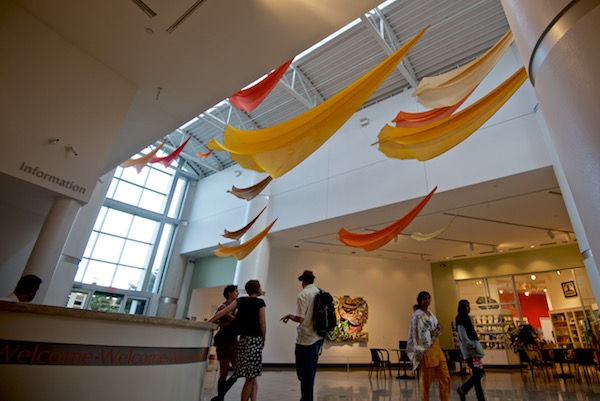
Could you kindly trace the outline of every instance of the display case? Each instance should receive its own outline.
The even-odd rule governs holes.
[[[511,310],[501,309],[488,309],[486,310],[475,310],[470,313],[473,324],[481,343],[485,350],[484,363],[488,365],[519,365],[518,355],[510,347],[509,335],[515,328],[516,323]],[[451,325],[452,329],[453,340],[455,348],[459,348],[459,342],[454,321]]]
[[[509,335],[515,328],[515,323],[511,310],[495,309],[482,310],[472,311],[471,316],[475,330],[484,349],[497,349],[502,350],[510,348]]]
[[[550,317],[553,329],[554,338],[558,347],[567,348],[585,348],[590,346],[590,332],[591,324],[597,321],[597,310],[584,310],[580,308],[564,309],[550,311]]]

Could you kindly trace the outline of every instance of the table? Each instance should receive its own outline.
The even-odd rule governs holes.
[[[411,362],[410,361],[407,356],[406,359],[402,359],[403,354],[406,355],[406,349],[390,349],[390,351],[395,351],[398,357],[398,374],[397,379],[401,379],[410,380],[415,379],[415,378],[414,374],[413,376],[407,374],[407,364]],[[400,368],[400,364],[403,364],[404,370],[403,374],[401,376]]]

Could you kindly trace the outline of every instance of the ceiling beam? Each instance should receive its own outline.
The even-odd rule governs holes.
[[[384,16],[378,8],[376,8],[369,14],[360,16],[360,18],[363,24],[375,39],[379,45],[389,56],[397,49],[399,48],[399,43],[396,37]],[[403,75],[406,80],[413,88],[417,88],[418,82],[415,73],[406,57],[397,65],[397,70]],[[391,41],[395,48],[395,49],[386,41],[386,36]],[[376,24],[380,25],[378,30]]]

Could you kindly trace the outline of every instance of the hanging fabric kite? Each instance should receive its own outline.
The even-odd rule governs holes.
[[[224,134],[224,145],[213,139],[206,145],[211,149],[228,151],[231,158],[243,167],[260,172],[266,172],[274,178],[280,177],[304,160],[330,138],[364,103],[392,71],[425,31],[425,29],[361,78],[331,98],[302,114],[276,126],[254,131],[240,130],[227,125]]]
[[[439,108],[454,105],[474,90],[498,62],[513,41],[512,32],[509,30],[496,44],[480,57],[464,65],[446,73],[436,76],[423,78],[412,96],[418,97],[418,102],[429,108]]]
[[[500,109],[505,102],[512,96],[526,79],[528,75],[523,67],[486,96],[456,114],[425,126],[410,128],[397,128],[387,125],[379,132],[378,141],[374,144],[379,144],[379,150],[389,157],[403,159],[416,159],[420,161],[429,160],[449,150],[470,136]]]
[[[232,186],[231,190],[226,191],[241,199],[244,199],[249,201],[253,199],[260,194],[260,193],[272,180],[272,176],[268,176],[258,183],[250,187],[242,189],[237,188],[234,186]]]
[[[405,228],[410,224],[432,197],[437,188],[437,185],[423,200],[403,217],[391,225],[383,229],[376,232],[365,234],[358,234],[347,231],[344,227],[338,233],[340,241],[349,246],[361,248],[366,251],[371,251],[380,248],[395,238]]]
[[[262,240],[268,233],[277,220],[276,218],[272,223],[254,237],[246,242],[242,244],[235,246],[231,246],[227,247],[218,242],[219,249],[213,251],[215,255],[221,257],[234,256],[237,260],[241,260],[245,258]]]
[[[415,232],[410,235],[411,238],[418,241],[426,241],[435,238],[440,235],[449,228],[452,223],[453,223],[457,216],[455,215],[446,225],[439,229],[435,231],[430,233],[424,234],[420,232]]]
[[[215,150],[211,150],[208,152],[199,152],[198,151],[197,156],[202,158],[206,158],[211,155],[214,151]]]
[[[397,128],[407,128],[420,126],[437,121],[449,116],[461,106],[466,100],[470,96],[471,92],[456,104],[455,105],[446,107],[433,109],[423,112],[411,113],[402,111],[397,114],[397,116],[391,121],[395,123]]]
[[[136,159],[130,159],[120,164],[120,167],[124,168],[131,167],[136,167],[138,175],[146,165],[146,164],[151,162],[151,160],[155,157],[159,150],[164,146],[164,142],[147,154],[143,156]]]
[[[266,205],[257,216],[245,226],[242,228],[236,231],[231,232],[225,229],[223,234],[222,235],[223,237],[235,240],[239,240],[251,227],[253,225],[266,209]]]
[[[176,149],[170,154],[166,156],[162,157],[155,157],[150,160],[150,163],[157,163],[157,162],[161,163],[164,167],[169,167],[172,163],[180,154],[191,138],[191,136],[186,140]]]
[[[272,91],[283,76],[293,61],[293,59],[288,61],[270,73],[263,79],[254,85],[248,88],[239,91],[227,99],[233,106],[249,113],[253,111],[268,95]]]

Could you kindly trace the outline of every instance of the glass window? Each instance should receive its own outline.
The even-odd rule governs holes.
[[[103,206],[99,213],[76,275],[77,288],[73,289],[71,307],[81,307],[81,300],[75,301],[84,286],[88,295],[87,307],[91,309],[132,313],[143,313],[152,293],[158,292],[162,283],[163,273],[177,227],[188,184],[188,178],[180,171],[176,170],[177,162],[173,162],[171,167],[165,167],[160,164],[149,164],[138,174],[134,168],[117,168]],[[164,211],[169,204],[169,212]],[[124,296],[128,296],[127,301],[123,301]],[[132,293],[140,296],[131,297]]]

